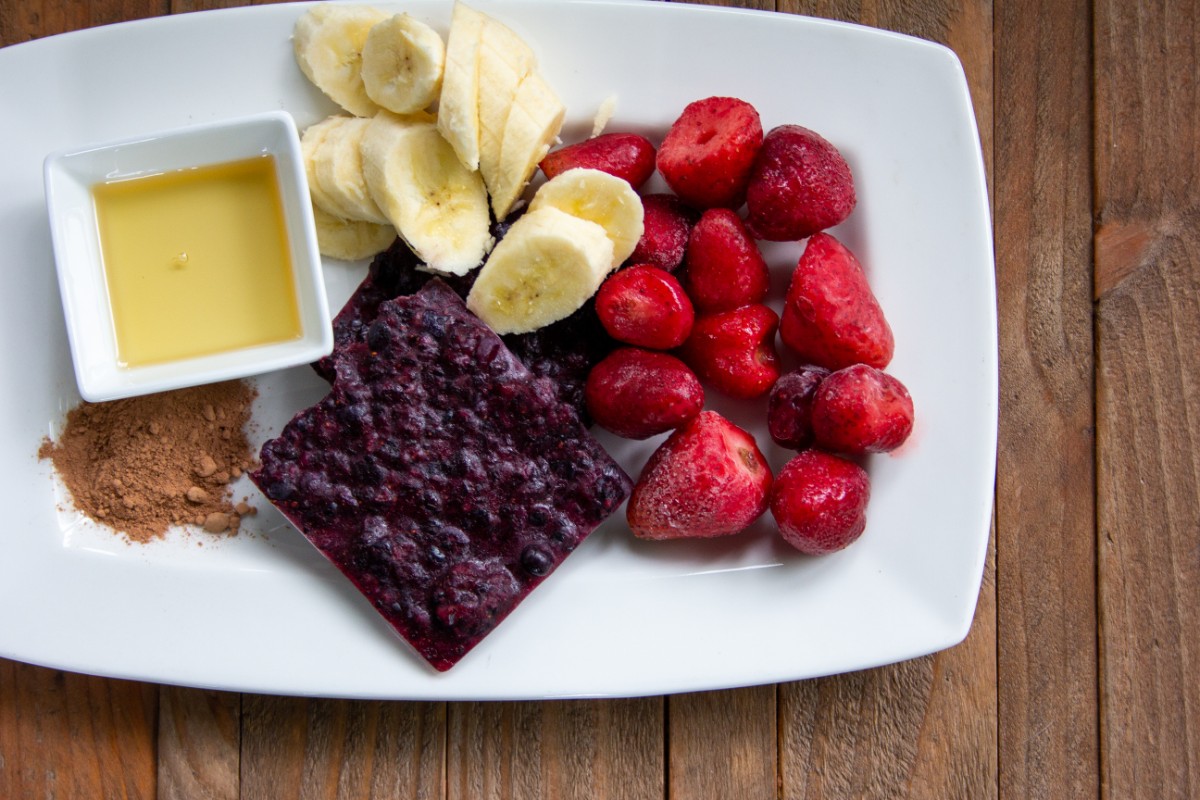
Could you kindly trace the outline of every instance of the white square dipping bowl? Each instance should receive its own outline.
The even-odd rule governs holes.
[[[287,112],[273,111],[51,153],[44,161],[45,191],[59,285],[78,388],[84,400],[98,402],[239,378],[312,362],[330,353],[334,341],[306,176],[295,122]],[[278,179],[301,331],[298,338],[143,366],[124,366],[119,360],[92,188],[102,183],[272,155]]]

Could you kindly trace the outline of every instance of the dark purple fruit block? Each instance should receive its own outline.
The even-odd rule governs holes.
[[[573,406],[583,421],[588,422],[583,392],[590,369],[615,348],[615,342],[605,331],[594,310],[594,304],[589,302],[569,317],[537,331],[503,337],[505,344],[537,376],[550,378],[555,381],[559,395]],[[334,353],[312,365],[319,375],[331,382],[334,378],[334,361],[343,348],[356,341],[360,341],[384,301],[414,293],[437,276],[420,270],[420,261],[402,240],[398,239],[389,249],[377,255],[370,265],[367,276],[333,320]],[[463,277],[441,278],[462,298],[468,294],[479,271],[474,270]],[[494,226],[493,232],[499,239],[506,230],[506,226]]]
[[[329,396],[298,415],[262,449],[261,466],[250,477],[311,542],[356,585],[386,620],[437,670],[448,670],[503,620],[511,610],[628,497],[632,481],[583,427],[573,409],[559,398],[552,380],[534,376],[491,330],[467,310],[460,297],[442,281],[434,279],[413,295],[382,302],[360,340],[346,344],[333,362],[337,374]]]

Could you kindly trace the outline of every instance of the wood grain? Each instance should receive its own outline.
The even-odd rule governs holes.
[[[160,800],[237,800],[240,788],[241,695],[235,693],[207,691],[164,686],[159,691],[158,757],[157,762],[157,795]]]
[[[1096,276],[1097,384],[1097,451],[1103,779],[1106,798],[1194,798],[1200,796],[1200,452],[1200,388],[1195,377],[1200,369],[1200,154],[1200,94],[1196,80],[1200,9],[1196,2],[1096,3],[1094,33],[1095,48],[1097,272]]]
[[[1093,441],[1093,376],[1091,298],[1090,10],[1084,1],[997,0],[994,35],[1006,45],[997,50],[995,152],[996,239],[1001,330],[1001,419],[997,493],[999,630],[999,736],[1002,797],[1092,797],[1098,794]]]
[[[29,798],[120,798],[124,800],[149,800],[155,796],[155,738],[156,688],[145,684],[97,678],[0,660],[0,797],[10,800]]]
[[[247,695],[243,697],[240,796],[244,800],[376,800],[404,797],[414,800],[439,800],[444,797],[446,708],[444,703],[348,701]]]
[[[735,797],[748,799],[776,797],[778,781],[778,761],[776,737],[777,693],[774,685],[741,689],[680,695],[668,698],[669,721],[668,726],[669,777],[667,797],[676,800]]]
[[[448,740],[448,800],[524,800],[531,798],[626,800],[663,797],[663,702],[661,698],[617,700],[581,700],[548,702],[460,703],[450,704]]]

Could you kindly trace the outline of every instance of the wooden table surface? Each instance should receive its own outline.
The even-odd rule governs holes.
[[[1200,74],[1200,1],[1172,0],[745,0],[744,5],[855,21],[938,40],[959,53],[972,89],[993,195],[1001,349],[1000,445],[991,553],[972,631],[964,643],[946,652],[889,667],[831,678],[728,691],[629,700],[497,703],[355,702],[219,693],[87,677],[0,660],[0,798],[845,798],[1200,798],[1200,461],[1190,421],[1200,419]],[[98,0],[92,3],[0,0],[0,45],[115,21],[224,5],[220,0]]]

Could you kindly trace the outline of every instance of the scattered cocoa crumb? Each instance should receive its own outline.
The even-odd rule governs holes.
[[[43,440],[38,457],[50,459],[70,492],[75,506],[87,516],[124,534],[131,541],[143,543],[162,537],[172,525],[183,519],[211,533],[235,534],[241,519],[255,511],[243,501],[235,508],[230,495],[229,479],[254,462],[245,430],[256,393],[246,382],[234,381],[102,403],[82,403],[68,413],[64,428],[57,441]]]

